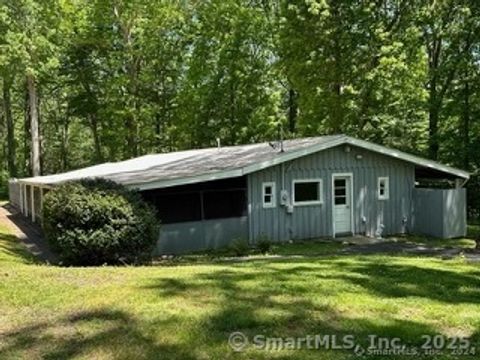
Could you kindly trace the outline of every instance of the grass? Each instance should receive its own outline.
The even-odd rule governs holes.
[[[297,256],[326,256],[336,254],[340,250],[346,246],[343,243],[320,239],[316,240],[296,241],[291,243],[279,244],[272,243],[271,248],[266,254],[262,254],[259,249],[255,247],[251,247],[239,256],[248,257],[251,259],[255,258]],[[196,252],[177,257],[157,260],[157,264],[203,263],[210,263],[216,261],[220,261],[237,256],[236,251],[230,247],[219,248],[221,249]]]
[[[227,342],[230,333],[239,330],[251,338],[258,334],[274,337],[300,337],[312,334],[353,335],[360,344],[367,346],[367,336],[371,334],[392,338],[398,337],[409,346],[420,346],[423,342],[421,335],[467,336],[480,351],[480,269],[478,264],[465,263],[461,258],[447,261],[431,257],[334,255],[342,244],[319,242],[274,246],[273,253],[285,255],[309,255],[304,257],[260,259],[242,262],[171,263],[167,266],[128,267],[64,268],[36,264],[3,227],[0,231],[0,359],[9,359],[288,359],[358,359],[352,350],[296,350],[268,351],[249,346],[242,352],[233,352]],[[432,358],[468,359],[445,352]],[[381,356],[363,356],[374,359],[386,358]]]
[[[403,241],[415,243],[426,247],[433,248],[452,248],[473,249],[476,247],[476,243],[474,239],[480,237],[480,225],[469,225],[467,229],[467,237],[459,239],[444,239],[432,238],[425,236],[421,236],[417,235],[413,236],[408,236],[403,239]]]
[[[0,224],[0,269],[2,269],[3,265],[10,263],[16,264],[21,263],[31,264],[35,262],[34,256],[29,253],[26,249],[11,232],[11,230]]]
[[[470,249],[474,249],[476,245],[475,240],[469,238],[455,239],[445,239],[431,238],[424,236],[408,236],[404,241],[411,242],[431,248],[455,248]]]

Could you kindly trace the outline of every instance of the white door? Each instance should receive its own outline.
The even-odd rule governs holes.
[[[333,183],[333,190],[334,222],[335,234],[350,233],[352,232],[351,215],[351,177],[343,176],[334,176]]]

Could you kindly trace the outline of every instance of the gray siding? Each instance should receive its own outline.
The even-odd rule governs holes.
[[[239,238],[248,240],[248,220],[247,217],[235,218],[209,220],[171,224],[161,225],[160,238],[157,244],[156,254],[179,254],[187,252],[208,249],[218,248],[229,245],[232,240]]]
[[[412,208],[412,193],[415,175],[414,165],[352,146],[348,153],[344,145],[324,151],[303,157],[285,164],[269,168],[249,175],[249,205],[250,239],[254,242],[260,236],[265,235],[275,241],[282,241],[292,239],[303,239],[332,236],[332,173],[353,173],[353,200],[354,212],[353,219],[355,232],[373,236],[382,223],[384,227],[383,235],[407,232]],[[312,179],[319,178],[323,180],[323,204],[310,206],[294,207],[293,213],[289,214],[284,206],[280,206],[279,200],[276,207],[264,209],[262,205],[262,182],[275,181],[277,185],[277,201],[282,188],[292,194],[292,180],[297,179]],[[389,177],[390,196],[388,200],[377,200],[377,179],[384,176]],[[282,181],[282,166],[284,166],[284,176]]]
[[[8,184],[9,186],[9,203],[18,208],[21,208],[21,200],[20,187],[20,183],[16,180],[10,180]]]
[[[466,189],[414,189],[413,232],[440,238],[452,238],[465,236],[467,228],[466,219]]]

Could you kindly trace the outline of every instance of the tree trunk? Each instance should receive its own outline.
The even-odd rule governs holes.
[[[132,23],[126,22],[122,19],[122,13],[123,9],[121,4],[115,3],[113,5],[113,14],[117,20],[122,33],[123,41],[125,48],[125,60],[124,65],[126,69],[126,74],[128,78],[126,104],[128,112],[126,117],[124,120],[126,132],[126,139],[124,154],[128,157],[136,157],[139,153],[139,141],[137,111],[138,113],[137,92],[137,85],[138,75],[140,71],[140,57],[135,55],[135,52],[133,48],[133,41],[132,32],[133,28]]]
[[[31,143],[31,154],[32,176],[40,176],[41,172],[40,163],[40,141],[39,128],[38,107],[37,90],[35,82],[35,78],[31,75],[27,75],[27,84],[29,104],[30,121]]]
[[[437,91],[436,81],[436,77],[434,74],[430,81],[429,96],[429,157],[434,160],[436,160],[438,156],[439,145],[438,140],[438,131],[439,109],[439,103],[437,100],[438,96]]]
[[[103,153],[102,152],[100,138],[98,128],[98,124],[97,115],[95,114],[91,114],[90,117],[90,122],[94,143],[95,155],[95,159],[97,163],[100,163],[104,161]]]
[[[296,129],[296,120],[298,112],[297,107],[297,95],[294,89],[290,88],[288,94],[288,122],[289,130],[291,133],[295,133]]]
[[[22,170],[26,175],[31,176],[31,146],[30,123],[30,116],[29,97],[27,89],[25,87],[24,98],[24,125],[23,148],[23,159]]]
[[[331,120],[330,129],[333,134],[338,134],[344,130],[344,115],[342,89],[343,78],[342,69],[342,50],[340,40],[342,38],[341,33],[342,31],[340,22],[342,14],[341,15],[339,5],[332,7],[332,15],[334,19],[337,19],[338,23],[333,34],[333,68],[332,81],[330,85],[330,90],[332,93],[332,104],[330,122]]]
[[[134,115],[130,114],[128,114],[125,123],[127,131],[126,142],[127,148],[125,152],[129,158],[138,156],[138,149],[136,135],[137,131],[136,126],[136,120]]]
[[[429,117],[429,157],[433,160],[437,160],[438,156],[439,147],[438,136],[438,127],[439,111],[436,103],[430,104]]]
[[[162,147],[161,135],[162,131],[161,118],[159,113],[157,112],[156,111],[155,118],[155,148],[156,148],[158,152],[160,152]]]
[[[463,143],[464,147],[463,162],[463,166],[465,170],[469,170],[470,156],[469,152],[470,148],[470,89],[468,77],[467,73],[463,91],[463,102],[462,121]]]
[[[441,103],[439,96],[439,92],[437,88],[438,72],[440,61],[440,55],[442,51],[442,40],[440,39],[434,31],[433,35],[425,35],[428,55],[428,68],[429,78],[428,87],[429,97],[428,101],[429,123],[429,139],[428,143],[429,157],[434,160],[436,160],[438,156],[439,145],[438,140],[438,135],[439,107]],[[433,39],[429,40],[431,36]]]
[[[469,67],[470,63],[464,64],[464,74],[463,72],[464,80],[463,89],[462,93],[463,101],[463,106],[461,118],[462,119],[463,147],[463,166],[465,170],[469,170],[470,166],[470,120],[471,113],[470,108],[470,88]],[[465,50],[465,57],[468,58],[469,62],[473,60],[470,58],[471,52],[470,54],[471,42],[470,33],[468,33],[465,43],[464,52]]]
[[[61,171],[65,171],[69,168],[68,159],[69,136],[69,119],[68,117],[59,125],[61,125],[61,129],[60,129],[59,133],[61,133],[61,148],[60,155],[61,167]]]
[[[233,81],[236,81],[235,76],[234,78],[235,80],[231,79],[229,86],[229,119],[230,125],[229,123],[230,129],[230,144],[228,145],[234,145],[236,144],[237,136],[237,131],[236,106],[236,92],[235,85]],[[207,143],[208,143],[210,139],[206,139]]]
[[[14,123],[11,108],[11,97],[10,95],[11,81],[4,80],[3,87],[3,102],[5,111],[5,115],[7,131],[7,163],[9,175],[12,177],[17,177],[16,160],[16,148],[14,130]]]

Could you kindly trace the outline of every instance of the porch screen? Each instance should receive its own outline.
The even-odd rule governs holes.
[[[156,207],[161,224],[176,223],[247,216],[246,178],[233,178],[231,179],[222,180],[203,183],[179,186],[170,188],[147,190],[141,193],[144,199]]]

